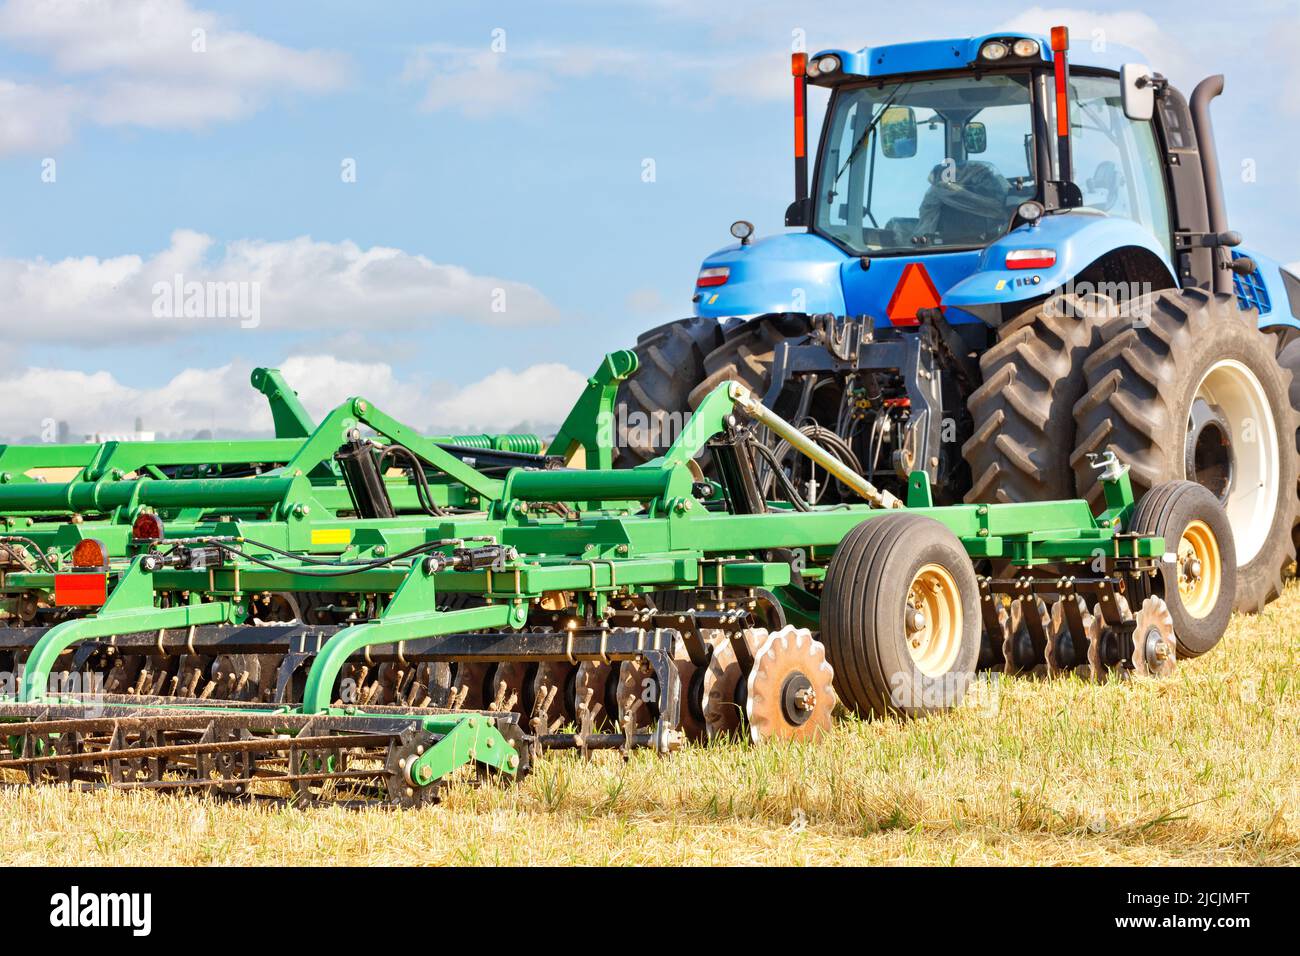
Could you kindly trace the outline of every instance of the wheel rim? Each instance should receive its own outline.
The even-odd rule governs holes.
[[[947,569],[937,564],[927,564],[918,571],[910,584],[904,622],[909,654],[918,670],[930,677],[940,677],[951,669],[961,648],[963,617],[959,593],[955,580]]]
[[[1218,600],[1221,584],[1221,559],[1217,538],[1207,524],[1200,520],[1194,520],[1187,525],[1178,545],[1177,558],[1178,587],[1183,606],[1194,618],[1204,618],[1213,610]]]
[[[1237,360],[1220,360],[1207,371],[1197,388],[1188,423],[1186,454],[1187,477],[1205,486],[1223,502],[1233,533],[1239,564],[1245,565],[1261,551],[1269,537],[1277,505],[1279,483],[1279,449],[1272,409],[1256,374]]]

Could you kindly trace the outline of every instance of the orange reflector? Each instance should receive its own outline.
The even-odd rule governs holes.
[[[55,606],[102,606],[107,600],[107,573],[82,573],[59,573],[55,575]]]
[[[96,539],[82,539],[74,548],[72,552],[72,564],[74,568],[80,568],[107,569],[108,561],[107,551],[103,543]]]
[[[134,540],[143,541],[161,540],[164,536],[164,530],[162,521],[156,513],[142,512],[134,521],[131,535]]]
[[[910,326],[919,324],[918,314],[921,309],[938,308],[941,303],[941,299],[928,272],[922,264],[914,262],[906,265],[886,311],[887,318],[896,326]]]
[[[795,88],[794,137],[794,152],[796,158],[803,158],[806,154],[807,135],[806,130],[805,98],[803,94],[803,84],[807,81],[797,77],[794,81]]]
[[[1052,49],[1055,55],[1054,60],[1055,100],[1058,137],[1065,138],[1070,135],[1070,125],[1067,80],[1068,65],[1066,56],[1069,46],[1069,32],[1067,26],[1052,27],[1051,34]]]
[[[806,75],[807,57],[807,53],[792,53],[792,76],[799,77]]]

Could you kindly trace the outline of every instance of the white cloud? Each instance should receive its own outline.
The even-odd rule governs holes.
[[[50,421],[68,421],[71,441],[80,441],[83,435],[130,433],[138,417],[146,429],[166,433],[205,428],[237,428],[241,430],[271,430],[270,414],[264,402],[248,383],[249,369],[228,365],[213,369],[188,369],[157,389],[137,389],[123,384],[107,371],[86,372],[73,370],[31,367],[0,378],[0,387],[15,389],[26,396],[24,402],[0,406],[0,433],[15,439],[46,433],[48,439]]]
[[[632,92],[651,90],[654,95],[688,95],[692,103],[708,103],[700,97],[700,90],[725,99],[762,101],[790,97],[789,54],[778,47],[759,52],[716,52],[705,55],[685,55],[669,50],[644,51],[577,46],[517,49],[513,47],[501,52],[433,43],[420,48],[406,60],[401,79],[425,88],[419,107],[426,112],[454,111],[471,118],[529,113],[564,84],[580,80],[629,80]]]
[[[473,118],[502,114],[516,114],[525,112],[554,87],[554,82],[545,72],[525,66],[512,66],[508,54],[485,51],[447,55],[426,48],[409,60],[404,75],[409,80],[419,80],[427,85],[419,107],[426,111],[452,110]]]
[[[71,137],[74,115],[81,101],[77,93],[66,88],[48,89],[28,84],[20,84],[0,78],[0,154],[12,151],[32,151],[58,146]]]
[[[503,367],[478,382],[465,387],[453,396],[434,402],[429,413],[436,424],[475,428],[509,428],[522,421],[559,424],[585,386],[587,377],[560,363],[545,363],[532,366],[518,373]]]
[[[1064,25],[1070,27],[1072,48],[1111,43],[1135,49],[1143,53],[1152,69],[1169,77],[1178,83],[1201,78],[1192,76],[1194,64],[1190,52],[1147,13],[1136,11],[1100,12],[1076,8],[1047,8],[1036,6],[1025,11],[1006,23],[1005,28],[1012,32],[1019,31],[1047,34],[1053,26]]]
[[[431,43],[420,48],[407,58],[401,77],[405,82],[423,84],[426,90],[419,107],[427,111],[455,110],[469,117],[525,113],[556,88],[560,80],[584,79],[599,76],[634,75],[644,80],[657,62],[660,79],[673,71],[665,55],[650,56],[636,51],[575,46],[522,49],[510,47],[498,51]]]
[[[711,89],[715,95],[742,100],[771,101],[791,99],[790,53],[777,49],[771,52],[730,58],[718,63],[709,76]]]
[[[158,337],[253,327],[252,311],[209,309],[205,294],[223,283],[238,283],[246,305],[257,304],[256,327],[274,331],[344,331],[362,322],[370,329],[393,330],[421,324],[430,319],[455,318],[486,325],[511,326],[552,321],[559,311],[541,292],[526,283],[472,273],[461,266],[435,263],[424,256],[382,246],[363,248],[351,241],[325,242],[303,237],[280,241],[243,239],[220,244],[205,234],[178,229],[167,248],[152,255],[68,258],[52,262],[41,259],[0,259],[0,304],[10,342],[57,342],[71,339],[89,345],[121,341],[123,337],[140,331]],[[190,299],[190,283],[204,283],[204,310],[189,317],[175,307],[176,276],[182,277],[181,305]]]
[[[0,38],[23,50],[49,59],[52,69],[70,81],[55,90],[36,90],[0,80],[0,104],[8,87],[26,91],[22,105],[45,103],[46,111],[41,124],[27,120],[0,120],[0,153],[47,148],[66,141],[75,122],[150,127],[196,128],[249,115],[274,97],[295,93],[322,93],[342,84],[347,62],[338,54],[314,50],[296,50],[227,26],[213,13],[193,8],[182,0],[9,0],[0,7]]]
[[[0,387],[25,399],[0,406],[0,434],[17,437],[40,435],[50,421],[68,421],[72,441],[91,434],[121,434],[131,432],[138,418],[145,429],[164,435],[191,434],[199,429],[270,434],[273,426],[266,402],[249,384],[250,365],[238,360],[212,369],[186,369],[158,388],[136,388],[123,384],[108,371],[86,372],[32,367],[0,378]],[[402,379],[388,363],[350,361],[327,355],[294,355],[278,366],[316,419],[351,396],[363,396],[389,414],[418,428],[468,431],[513,429],[523,424],[552,428],[560,423],[585,384],[585,377],[561,364],[538,364],[519,371],[500,369],[477,382],[455,390],[434,389],[427,381]]]

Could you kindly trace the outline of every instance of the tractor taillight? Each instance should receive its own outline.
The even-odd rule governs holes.
[[[702,268],[697,279],[697,287],[708,287],[719,286],[726,283],[729,277],[729,267]]]
[[[1047,269],[1055,265],[1057,256],[1054,249],[1022,249],[1009,251],[1006,256],[1006,268],[1011,269]]]

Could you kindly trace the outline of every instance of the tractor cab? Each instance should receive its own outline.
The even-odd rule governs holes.
[[[995,328],[1030,302],[1070,284],[1130,283],[1134,295],[1189,286],[1232,292],[1234,276],[1254,272],[1255,258],[1232,256],[1207,111],[1215,91],[1202,83],[1190,104],[1135,51],[1113,44],[1070,57],[1066,29],[1058,27],[1051,36],[1002,35],[794,55],[796,195],[784,222],[807,231],[754,239],[720,250],[703,263],[695,297],[696,315],[720,318],[786,313],[870,316],[879,327],[915,325],[919,307],[943,307],[950,324]],[[810,178],[805,126],[809,85],[831,92]],[[1270,270],[1258,283],[1284,293],[1281,271]]]

